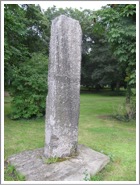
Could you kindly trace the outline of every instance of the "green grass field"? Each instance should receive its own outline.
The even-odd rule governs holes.
[[[113,115],[117,107],[125,101],[125,96],[110,96],[106,94],[102,93],[97,94],[93,93],[82,93],[81,96],[80,112],[79,125],[79,143],[87,146],[95,150],[103,153],[109,156],[111,160],[109,164],[100,172],[95,176],[90,179],[93,181],[136,181],[136,125],[135,121],[127,122],[120,122],[112,118],[110,115]],[[26,150],[44,147],[44,128],[45,124],[44,122],[44,118],[31,120],[22,120],[14,121],[9,119],[9,115],[11,110],[10,103],[10,97],[5,97],[5,107],[4,112],[5,112],[4,135],[4,150],[5,154],[4,158],[6,164],[7,157],[13,154]],[[16,173],[11,166],[7,165],[5,168],[5,181],[11,180],[9,181],[23,180],[24,178]]]

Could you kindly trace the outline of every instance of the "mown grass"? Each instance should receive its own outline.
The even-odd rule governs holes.
[[[93,149],[97,151],[101,152],[109,156],[111,160],[109,164],[100,172],[95,176],[90,179],[93,181],[136,181],[136,126],[135,121],[127,122],[120,122],[116,120],[111,117],[118,105],[125,101],[125,96],[110,96],[106,93],[93,94],[83,93],[81,96],[80,112],[79,125],[79,143],[88,146]],[[19,121],[10,120],[8,115],[10,114],[11,110],[10,101],[10,97],[5,97],[5,106],[4,113],[5,111],[4,142],[4,150],[5,154],[4,158],[5,162],[9,156],[16,153],[26,150],[37,148],[44,147],[44,118],[31,120],[17,120]],[[12,180],[23,180],[23,177],[17,176],[17,175],[13,177],[8,171],[7,173],[7,166],[5,169],[5,181]]]
[[[127,122],[120,122],[108,116],[114,114],[115,108],[124,101],[124,97],[120,97],[115,96],[115,97],[96,95],[90,94],[82,94],[81,97],[81,109],[80,113],[79,132],[79,143],[85,144],[85,145],[90,147],[95,150],[103,153],[109,156],[111,160],[110,164],[106,166],[104,170],[102,170],[99,174],[92,178],[92,180],[111,181],[136,181],[136,175],[135,177],[136,171],[136,138],[135,121]]]

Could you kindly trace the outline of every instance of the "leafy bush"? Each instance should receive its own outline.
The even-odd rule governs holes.
[[[48,62],[48,58],[44,55],[40,53],[33,53],[31,59],[29,59],[29,61],[22,63],[19,68],[15,67],[13,71],[13,76],[12,87],[10,90],[10,94],[13,98],[12,103],[12,114],[11,118],[14,119],[25,118],[40,117],[44,115],[45,111],[45,101],[47,93],[47,80]]]
[[[114,116],[115,118],[121,121],[128,121],[135,120],[136,118],[136,102],[135,98],[133,98],[130,103],[125,103],[121,105],[119,105],[117,110],[115,111]]]

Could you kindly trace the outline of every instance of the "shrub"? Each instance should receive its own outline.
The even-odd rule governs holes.
[[[136,101],[134,97],[133,99],[131,99],[130,103],[125,103],[121,105],[119,105],[117,110],[115,111],[114,116],[115,118],[121,121],[128,121],[135,120],[136,118]]]
[[[45,111],[45,101],[47,93],[47,80],[48,62],[48,58],[44,55],[40,53],[33,53],[31,59],[30,59],[26,62],[22,63],[19,68],[15,67],[13,71],[13,76],[12,87],[10,90],[10,94],[13,98],[12,103],[12,113],[11,118],[14,119],[25,118],[40,117],[44,115]]]

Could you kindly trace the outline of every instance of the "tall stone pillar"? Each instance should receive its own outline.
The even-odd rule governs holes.
[[[77,149],[78,135],[78,122],[79,118],[80,96],[80,82],[81,60],[81,53],[82,33],[81,28],[78,21],[63,15],[61,15],[52,21],[51,31],[50,48],[49,64],[48,75],[48,93],[46,107],[46,113],[45,144],[44,153],[47,158],[54,157],[64,157],[71,156],[76,153]]]

